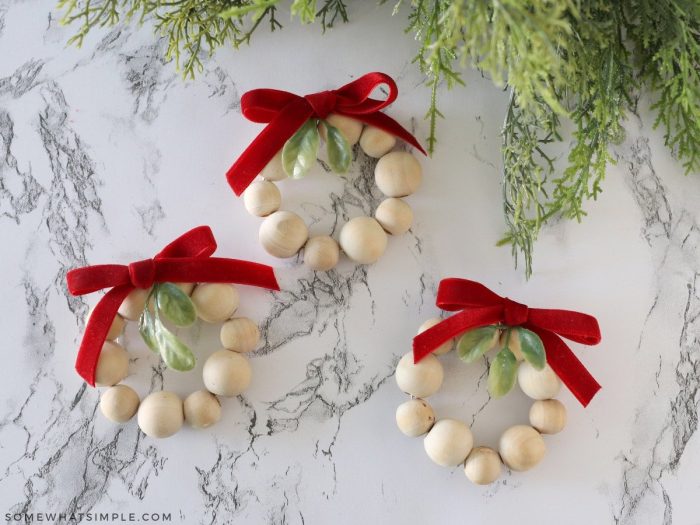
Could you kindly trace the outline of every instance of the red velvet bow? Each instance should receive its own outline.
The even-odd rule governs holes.
[[[68,290],[73,295],[84,295],[106,288],[111,288],[97,304],[86,326],[75,365],[77,372],[93,387],[95,383],[95,372],[99,356],[111,325],[120,305],[129,293],[136,288],[146,289],[159,282],[205,282],[246,284],[275,290],[279,290],[273,269],[269,266],[242,260],[211,257],[217,246],[211,229],[207,226],[201,226],[191,230],[174,240],[153,258],[124,265],[95,265],[72,270],[67,273]]]
[[[472,328],[502,323],[509,326],[522,326],[534,332],[541,338],[544,345],[548,364],[579,401],[585,407],[601,387],[559,336],[587,345],[594,345],[600,342],[601,336],[597,320],[592,316],[575,311],[531,308],[496,294],[480,283],[463,279],[449,278],[440,281],[436,302],[441,309],[459,312],[418,335],[413,340],[414,362],[418,362],[446,341]]]
[[[229,169],[226,174],[228,182],[237,195],[241,194],[275,155],[303,124],[311,118],[326,119],[331,112],[351,117],[381,129],[409,143],[424,154],[424,150],[412,134],[380,110],[392,103],[398,95],[398,89],[394,80],[384,73],[374,72],[365,75],[337,89],[301,96],[284,91],[272,89],[256,89],[245,93],[241,99],[242,114],[251,121],[268,124]],[[388,87],[389,93],[385,101],[369,98],[373,90],[383,84]]]

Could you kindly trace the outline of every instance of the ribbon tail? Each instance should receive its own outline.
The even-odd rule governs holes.
[[[563,340],[555,333],[530,325],[525,326],[538,334],[541,338],[546,351],[547,362],[562,381],[583,406],[586,407],[601,387]]]
[[[120,306],[133,287],[129,285],[123,285],[110,289],[97,304],[87,323],[75,363],[75,368],[79,375],[91,386],[95,386],[95,373],[99,357],[108,332]]]
[[[229,184],[237,196],[240,196],[243,192],[281,149],[289,138],[313,115],[313,110],[306,100],[299,99],[292,102],[281,111],[277,115],[257,136],[229,169],[226,174]]]
[[[487,307],[464,310],[444,320],[413,338],[413,347],[414,363],[417,363],[431,353],[435,348],[470,329],[493,324],[499,322],[502,317],[502,308],[499,306],[491,306]]]
[[[381,129],[401,139],[414,147],[422,153],[427,156],[427,153],[414,136],[409,131],[404,128],[396,121],[384,113],[379,112],[366,114],[355,114],[338,111],[345,115]]]

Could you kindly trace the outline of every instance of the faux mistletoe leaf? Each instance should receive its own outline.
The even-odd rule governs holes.
[[[329,164],[332,170],[339,173],[346,173],[352,161],[352,153],[350,145],[340,131],[335,127],[324,121],[323,125],[325,126],[327,135],[327,149]]]
[[[518,328],[518,332],[521,352],[526,361],[532,365],[536,370],[542,370],[546,363],[546,355],[543,343],[539,336],[535,333],[529,330],[522,328]]]
[[[477,360],[493,346],[498,336],[498,329],[494,326],[487,326],[474,329],[467,332],[460,338],[457,344],[457,350],[460,358],[467,363],[471,363]]]
[[[157,305],[160,311],[171,321],[178,326],[190,326],[196,319],[196,313],[194,305],[188,295],[175,285],[171,283],[163,283],[158,285],[156,299]]]
[[[319,135],[316,119],[311,119],[304,123],[301,127],[284,145],[282,153],[282,162],[285,172],[290,176],[294,178],[300,178],[306,175],[316,161],[319,144]]]
[[[139,331],[142,338],[151,351],[158,353],[159,349],[158,342],[156,336],[156,319],[151,311],[146,307],[139,318]],[[157,324],[160,324],[159,320]]]
[[[518,364],[514,354],[507,348],[503,348],[498,353],[490,365],[488,380],[488,389],[491,396],[495,398],[500,398],[507,394],[515,385]]]
[[[156,328],[156,335],[161,356],[166,365],[170,368],[179,371],[188,371],[195,367],[195,359],[194,355],[187,345],[186,345],[164,326],[161,325]]]

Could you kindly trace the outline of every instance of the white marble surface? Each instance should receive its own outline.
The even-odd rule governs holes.
[[[642,97],[640,115],[629,118],[627,139],[615,150],[619,165],[610,168],[604,192],[582,224],[560,223],[545,230],[537,247],[534,277],[528,282],[513,268],[509,250],[493,246],[504,228],[500,207],[499,130],[507,96],[474,73],[467,78],[469,88],[441,94],[440,142],[433,158],[424,162],[425,184],[410,200],[418,218],[411,234],[392,240],[386,256],[369,269],[346,264],[326,276],[270,259],[257,244],[257,219],[249,217],[225,184],[224,170],[260,129],[239,114],[239,95],[254,87],[274,86],[302,93],[337,86],[366,71],[383,70],[396,78],[402,94],[389,113],[425,137],[427,124],[421,120],[429,95],[411,61],[416,45],[403,31],[402,17],[389,18],[390,6],[351,10],[354,23],[337,27],[320,40],[319,29],[288,24],[284,31],[256,36],[253,48],[218,53],[195,82],[182,82],[148,29],[118,28],[94,33],[80,50],[64,46],[73,29],[60,26],[45,1],[0,1],[0,270],[3,276],[0,328],[4,336],[0,374],[0,516],[15,512],[168,512],[180,523],[505,523],[699,523],[697,496],[700,489],[700,441],[697,431],[700,394],[699,176],[686,176],[662,144]],[[243,310],[264,325],[264,348],[253,357],[254,385],[244,396],[225,402],[222,424],[201,433],[187,428],[171,440],[155,441],[140,435],[134,421],[118,429],[97,411],[98,391],[86,387],[72,369],[84,315],[95,298],[67,297],[63,278],[68,269],[88,263],[125,262],[149,256],[187,228],[210,223],[220,242],[219,254],[275,264],[285,292],[245,291]],[[605,338],[598,348],[573,347],[604,388],[586,410],[566,391],[561,397],[571,416],[565,432],[547,438],[548,453],[542,464],[528,474],[510,473],[490,488],[473,487],[459,470],[437,468],[425,457],[421,441],[403,437],[394,427],[394,409],[404,398],[392,380],[393,368],[421,321],[437,313],[433,300],[438,280],[447,276],[470,277],[532,305],[580,309],[598,316]],[[446,385],[434,403],[439,413],[471,422],[478,442],[494,445],[503,427],[525,419],[528,403],[519,391],[503,401],[489,401],[483,381],[484,364],[469,367],[448,356]],[[313,229],[324,232],[336,214],[342,219],[375,207],[380,196],[362,189],[372,165],[360,158],[346,184],[319,171],[304,183],[284,183],[285,203],[309,218],[326,216]],[[155,365],[131,330],[126,338],[134,357],[130,382],[142,393],[163,387],[185,394],[199,386],[198,373],[182,378]],[[204,329],[193,336],[203,354],[216,347],[216,329]]]

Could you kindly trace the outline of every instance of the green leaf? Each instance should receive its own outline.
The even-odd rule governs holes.
[[[529,330],[522,328],[517,328],[518,332],[521,350],[524,358],[537,370],[542,370],[546,363],[546,356],[544,346],[539,336],[535,333]]]
[[[159,354],[159,348],[156,336],[156,320],[152,312],[146,307],[139,318],[139,331],[142,338],[151,351]]]
[[[195,367],[195,357],[191,350],[179,339],[162,324],[156,324],[156,336],[161,356],[166,365],[170,368],[179,371],[188,371]]]
[[[157,287],[156,298],[157,306],[164,315],[177,326],[190,326],[196,319],[196,313],[194,305],[188,295],[175,285],[171,283],[162,283]]]
[[[471,363],[475,361],[479,358],[493,346],[498,336],[498,329],[494,326],[487,326],[474,329],[467,332],[459,339],[457,346],[457,350],[460,358],[467,363]]]
[[[346,173],[352,161],[352,153],[350,145],[340,131],[335,127],[324,121],[323,125],[325,126],[327,134],[327,149],[329,164],[333,171],[340,173]]]
[[[300,129],[285,143],[282,153],[282,162],[285,172],[290,176],[294,178],[300,178],[306,175],[316,162],[319,144],[319,135],[316,119],[310,119],[302,125]]]
[[[513,353],[507,348],[503,348],[498,353],[491,364],[489,371],[488,382],[488,390],[492,397],[497,398],[503,397],[514,387],[517,373],[517,361]]]

